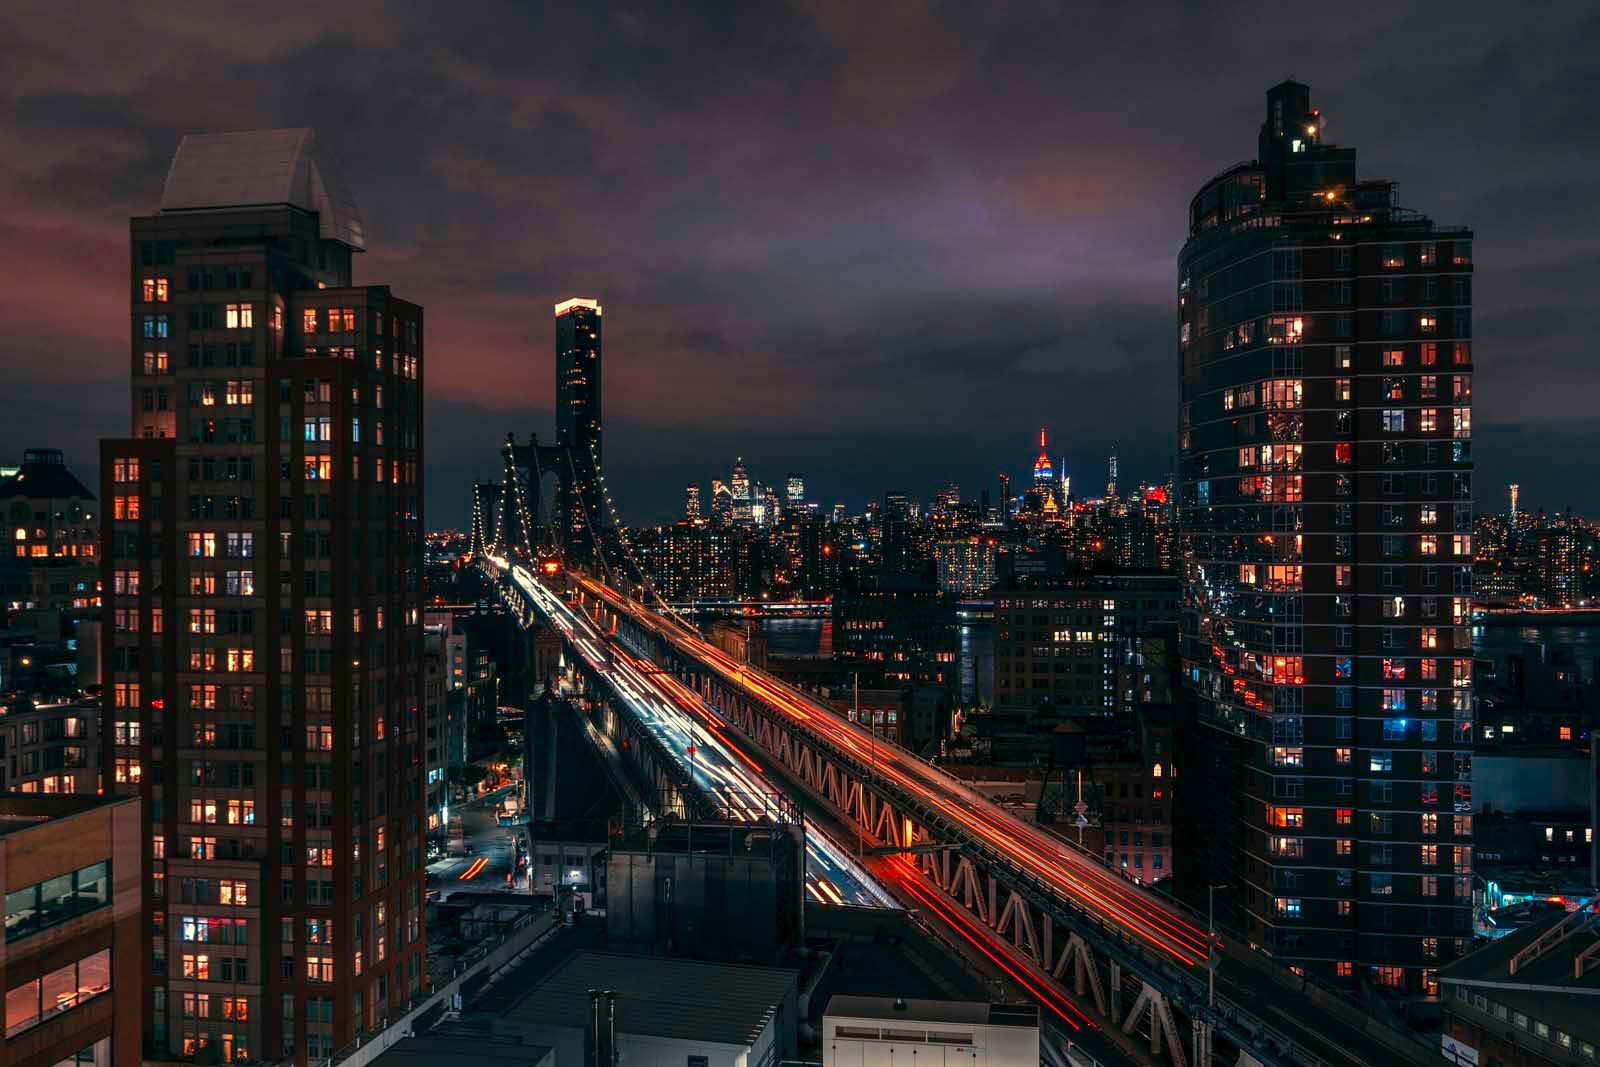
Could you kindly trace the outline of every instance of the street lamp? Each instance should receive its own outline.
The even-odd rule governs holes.
[[[1216,938],[1216,931],[1214,919],[1214,894],[1217,889],[1230,889],[1230,883],[1221,883],[1217,884],[1208,884],[1208,931],[1207,954],[1208,988],[1208,1006],[1215,1010],[1215,971],[1219,961],[1215,960],[1213,956]]]

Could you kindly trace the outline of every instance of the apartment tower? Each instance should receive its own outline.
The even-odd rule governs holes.
[[[1472,565],[1471,344],[1471,233],[1396,206],[1393,182],[1358,178],[1355,149],[1330,145],[1307,86],[1290,81],[1269,89],[1257,157],[1206,182],[1191,203],[1189,236],[1178,259],[1181,538],[1184,581],[1183,673],[1195,706],[1191,736],[1179,744],[1183,816],[1181,878],[1201,905],[1214,885],[1220,911],[1240,916],[1248,940],[1321,981],[1373,984],[1412,996],[1434,993],[1436,971],[1471,946],[1473,655],[1467,630]]]
[[[311,129],[186,136],[171,165],[157,212],[130,220],[131,435],[102,443],[104,632],[107,667],[102,735],[107,788],[142,796],[147,822],[142,859],[146,1061],[219,1054],[222,1059],[306,1062],[330,1055],[395,1018],[425,982],[423,768],[418,719],[422,677],[421,563],[423,310],[378,285],[354,285],[351,262],[366,246],[360,210]]]

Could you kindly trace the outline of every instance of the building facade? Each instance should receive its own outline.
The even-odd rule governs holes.
[[[143,985],[140,866],[141,812],[138,800],[77,796],[23,796],[11,792],[0,797],[0,874],[5,890],[5,938],[0,950],[0,983],[6,991],[6,1026],[0,1061],[12,1067],[119,1067],[140,1062]]]
[[[1032,708],[1042,703],[1082,713],[1114,717],[1129,708],[1119,678],[1119,667],[1132,662],[1141,639],[1178,614],[1178,582],[1174,576],[1160,573],[1082,573],[1022,580],[995,591],[995,664],[994,701],[997,708]]]
[[[1178,260],[1181,539],[1185,586],[1183,666],[1198,716],[1183,785],[1209,804],[1190,842],[1201,862],[1179,867],[1198,886],[1227,881],[1248,939],[1323,981],[1364,981],[1415,995],[1435,991],[1435,970],[1466,950],[1470,941],[1472,662],[1467,625],[1472,572],[1472,235],[1395,205],[1393,182],[1358,179],[1355,150],[1327,144],[1307,86],[1287,81],[1269,90],[1257,157],[1206,182],[1192,202],[1189,237]]]
[[[0,790],[25,793],[70,793],[94,795],[100,786],[101,764],[99,756],[100,706],[97,700],[38,701],[19,695],[0,705]]]
[[[185,137],[169,172],[158,212],[131,219],[131,436],[102,442],[102,496],[139,504],[103,510],[104,649],[103,770],[109,789],[141,797],[150,827],[143,843],[145,1060],[160,1061],[203,1054],[309,1062],[382,1027],[424,983],[421,564],[423,312],[380,285],[354,285],[351,261],[365,248],[360,212],[310,129]],[[141,398],[152,387],[170,400],[150,411]]]

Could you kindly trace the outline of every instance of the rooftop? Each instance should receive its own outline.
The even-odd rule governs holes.
[[[1600,916],[1589,910],[1579,910],[1532,923],[1493,942],[1439,971],[1439,980],[1446,985],[1468,986],[1469,992],[1565,1030],[1577,1030],[1589,1038],[1600,1033]],[[1454,990],[1446,990],[1444,1001],[1447,1010],[1455,1005]]]
[[[528,1045],[515,1038],[493,1034],[485,1027],[462,1022],[442,1023],[426,1033],[399,1041],[381,1054],[374,1062],[382,1067],[534,1067],[548,1060],[553,1063],[553,1050],[547,1046]]]
[[[204,211],[285,204],[318,214],[320,236],[326,239],[339,241],[358,251],[366,250],[363,215],[333,158],[318,145],[315,132],[311,127],[222,133],[185,135],[174,157],[162,192],[161,212]]]
[[[83,794],[45,794],[10,792],[0,792],[0,837],[47,824],[53,820],[82,813],[102,806],[123,802],[137,802],[129,798]]]
[[[824,1008],[824,1015],[834,1018],[897,1020],[930,1023],[950,1023],[1028,1027],[1037,1028],[1039,1024],[1038,1009],[1033,1005],[992,1004],[987,1002],[834,995]]]
[[[794,970],[579,950],[571,956],[504,1015],[509,1022],[582,1024],[590,1003],[589,989],[615,990],[623,1034],[682,1039],[746,1046],[754,1043],[796,983],[799,972]]]
[[[16,475],[0,480],[0,499],[65,499],[76,498],[93,501],[95,495],[66,468],[62,451],[53,449],[28,449]]]

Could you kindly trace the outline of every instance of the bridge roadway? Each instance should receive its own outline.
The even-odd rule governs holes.
[[[760,822],[775,815],[774,802],[783,793],[767,779],[761,767],[729,737],[726,725],[676,678],[649,662],[631,656],[597,628],[593,620],[574,610],[542,583],[533,580],[522,567],[510,570],[514,581],[580,656],[591,673],[606,680],[627,706],[631,716],[677,758],[700,791],[738,821]],[[896,901],[836,842],[812,823],[807,830],[806,892],[815,900],[833,904],[872,907],[898,907]]]
[[[1212,960],[1202,922],[1171,901],[1126,880],[1044,828],[1023,822],[949,775],[896,746],[871,739],[865,731],[772,676],[728,656],[678,620],[656,613],[598,580],[574,575],[583,591],[667,643],[699,667],[786,717],[793,726],[872,771],[874,779],[915,801],[984,852],[1066,903],[1068,912],[1086,912],[1134,942],[1160,964],[1152,978],[1181,1008],[1213,1025],[1267,1063],[1346,1065],[1433,1063],[1437,1054],[1416,1037],[1364,1017],[1354,1005],[1307,983],[1246,945],[1225,944]],[[1215,971],[1215,1008],[1207,1007],[1207,965]],[[1012,962],[1026,967],[1031,962],[1019,955]],[[1251,1035],[1268,1035],[1269,1041],[1251,1041]]]

